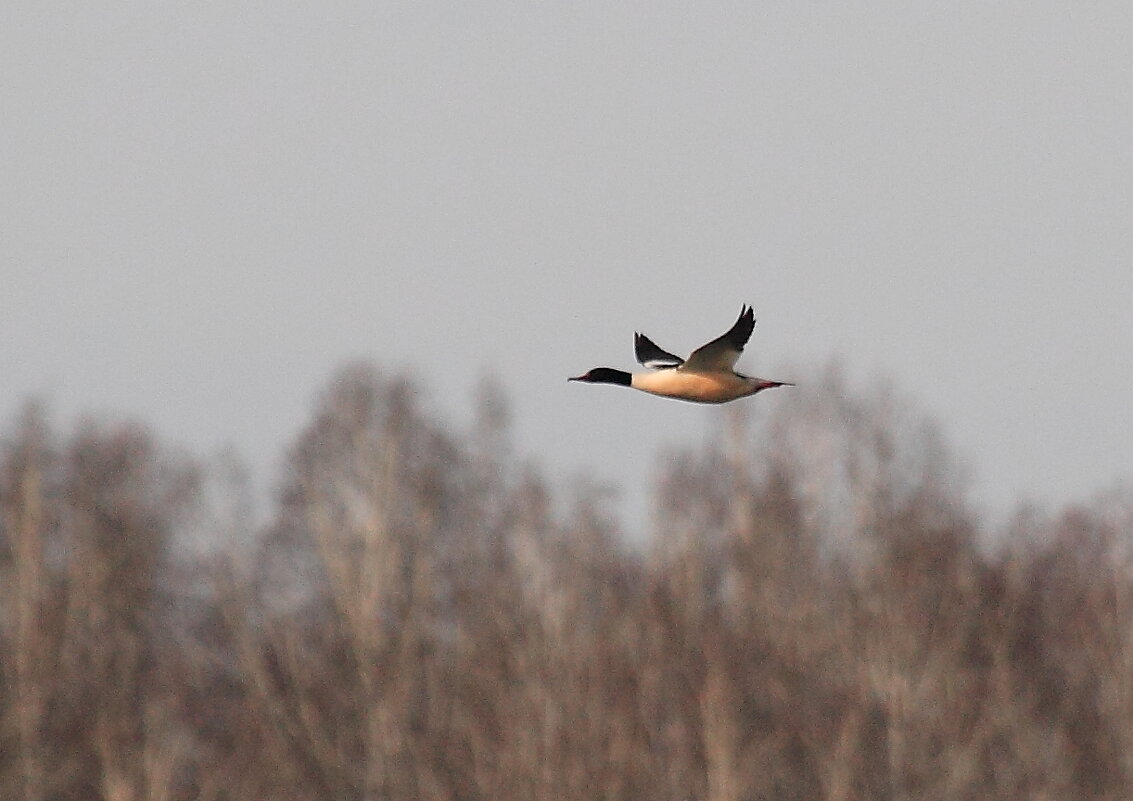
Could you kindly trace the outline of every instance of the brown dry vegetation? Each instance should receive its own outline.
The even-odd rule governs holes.
[[[832,371],[784,403],[760,406],[768,421],[753,433],[738,405],[714,442],[695,452],[667,454],[659,463],[655,532],[639,549],[626,546],[600,503],[585,494],[565,512],[535,471],[515,465],[499,400],[486,393],[475,429],[458,435],[427,414],[411,382],[360,364],[337,375],[290,451],[286,478],[270,523],[256,529],[237,503],[218,502],[216,473],[172,452],[138,426],[87,424],[63,437],[31,406],[0,446],[0,798],[121,801],[301,799],[491,801],[825,799],[1125,799],[1133,786],[1133,500],[1114,493],[1052,517],[1020,514],[1006,535],[994,536],[968,507],[938,435],[890,392],[857,395]],[[227,544],[200,556],[182,546],[186,537],[221,533]]]

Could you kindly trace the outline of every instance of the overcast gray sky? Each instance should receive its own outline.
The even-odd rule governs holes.
[[[7,3],[0,32],[0,413],[8,422],[29,395],[41,395],[62,423],[83,412],[136,416],[201,454],[232,444],[268,481],[334,369],[357,356],[417,371],[442,416],[463,420],[479,376],[495,372],[511,396],[516,445],[561,474],[588,472],[642,498],[661,448],[703,437],[723,412],[613,389],[565,384],[565,377],[599,365],[631,367],[634,329],[681,353],[724,331],[746,301],[760,321],[740,369],[782,378],[840,356],[852,376],[886,375],[936,417],[991,506],[1022,495],[1057,505],[1133,474],[1133,146],[1133,6],[1126,2],[568,3]],[[788,402],[769,393],[746,403]]]

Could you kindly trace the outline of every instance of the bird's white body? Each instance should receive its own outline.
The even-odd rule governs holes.
[[[655,395],[702,403],[723,403],[754,394],[767,386],[768,382],[739,375],[731,371],[719,371],[707,372],[686,370],[679,366],[648,373],[632,373],[630,387]]]

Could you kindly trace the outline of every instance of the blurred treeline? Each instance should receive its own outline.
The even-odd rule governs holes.
[[[289,451],[285,478],[266,523],[254,523],[241,482],[164,445],[142,426],[91,421],[61,435],[34,405],[2,435],[0,462],[0,799],[287,801],[291,799],[489,801],[824,799],[1128,799],[1133,791],[1133,500],[1114,492],[1057,514],[1023,513],[993,531],[968,504],[960,472],[931,425],[890,390],[856,391],[833,369],[784,394],[721,408],[719,432],[700,450],[659,455],[654,529],[645,543],[626,543],[596,488],[575,487],[566,500],[513,452],[503,400],[489,388],[467,432],[439,423],[411,380],[357,364],[335,376]]]

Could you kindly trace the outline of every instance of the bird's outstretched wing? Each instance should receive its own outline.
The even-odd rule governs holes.
[[[634,345],[636,358],[639,363],[646,367],[654,369],[671,368],[677,367],[684,363],[684,360],[662,349],[643,334],[635,333]]]
[[[693,351],[685,363],[685,368],[705,371],[732,370],[754,330],[755,322],[753,309],[745,305],[737,320],[728,332]]]

